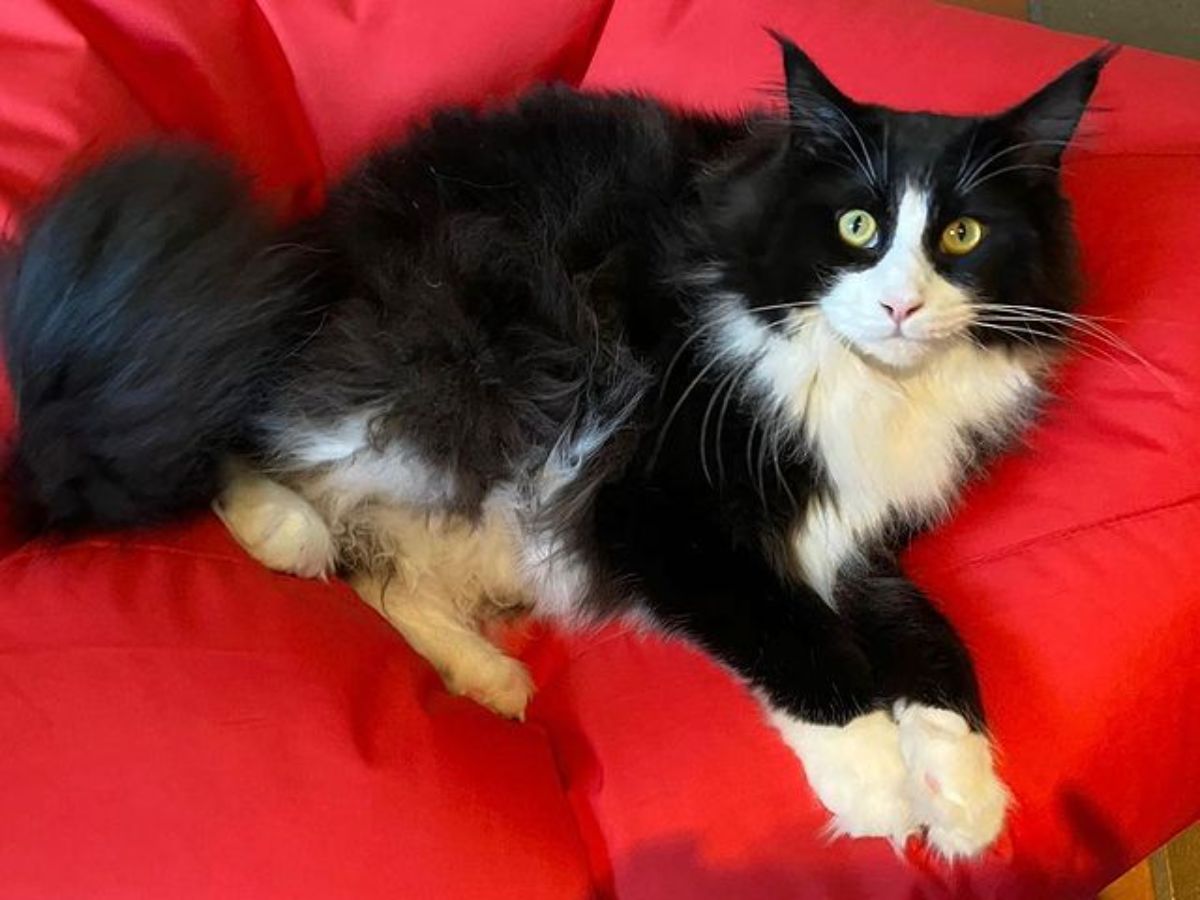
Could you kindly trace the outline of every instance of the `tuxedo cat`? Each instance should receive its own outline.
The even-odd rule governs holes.
[[[520,718],[533,690],[526,670],[483,637],[481,623],[516,606],[569,625],[625,616],[699,644],[754,692],[843,834],[901,839],[919,830],[946,857],[978,854],[1000,833],[1008,794],[994,772],[979,691],[964,644],[896,562],[907,540],[948,512],[964,482],[1028,422],[1077,298],[1074,233],[1059,181],[1060,161],[1109,53],[1094,54],[1008,112],[980,118],[901,112],[856,102],[839,91],[796,45],[781,37],[787,113],[722,119],[673,111],[648,98],[544,88],[499,111],[441,111],[401,142],[374,153],[333,191],[319,216],[279,232],[258,212],[226,165],[195,149],[165,146],[127,153],[74,180],[32,218],[6,284],[5,340],[21,425],[15,475],[48,525],[64,529],[149,523],[211,503],[250,554],[276,570],[312,578],[341,571],[442,675],[449,689]]]

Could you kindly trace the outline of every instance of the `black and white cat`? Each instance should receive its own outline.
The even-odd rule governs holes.
[[[789,114],[726,120],[674,112],[649,99],[544,89],[499,112],[440,112],[405,141],[373,155],[335,190],[321,215],[281,235],[256,211],[227,167],[198,151],[166,146],[128,154],[76,179],[31,221],[6,288],[5,339],[21,424],[16,473],[51,526],[124,525],[153,521],[211,502],[245,549],[271,568],[313,578],[340,570],[444,676],[447,686],[508,716],[521,717],[533,689],[524,667],[484,639],[481,622],[516,605],[569,624],[625,615],[695,642],[752,687],[842,833],[900,838],[919,830],[946,857],[977,854],[999,835],[1008,795],[995,773],[969,655],[947,622],[900,570],[896,555],[910,537],[948,512],[963,482],[1028,420],[1077,290],[1072,223],[1059,186],[1059,163],[1109,52],[1095,54],[1007,113],[977,119],[893,111],[847,99],[793,43],[780,37]]]

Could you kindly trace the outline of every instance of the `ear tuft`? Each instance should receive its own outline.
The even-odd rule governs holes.
[[[1120,48],[1117,44],[1107,44],[1101,49],[1072,66],[1027,99],[998,117],[996,122],[1009,131],[1024,148],[1023,161],[1043,166],[1057,167],[1066,146],[1072,138],[1098,82],[1102,69]]]
[[[791,40],[777,30],[767,28],[767,32],[781,49],[790,119],[802,143],[820,146],[836,141],[838,136],[847,130],[857,110],[857,104],[837,89],[810,57]]]

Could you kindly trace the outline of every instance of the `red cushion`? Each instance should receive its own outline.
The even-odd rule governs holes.
[[[825,814],[743,690],[692,649],[611,629],[583,638],[532,630],[523,649],[541,686],[526,725],[510,724],[444,692],[428,667],[344,588],[271,575],[249,561],[210,517],[167,529],[66,546],[30,544],[0,562],[0,882],[11,896],[496,897],[778,897],[892,900],[915,897],[1082,898],[1200,814],[1200,784],[1194,777],[1200,722],[1190,711],[1200,686],[1194,637],[1200,630],[1200,257],[1191,249],[1200,224],[1200,65],[1127,50],[1110,65],[1067,171],[1085,249],[1089,309],[1138,355],[1096,342],[1064,368],[1059,401],[1023,449],[973,492],[955,520],[912,550],[909,563],[973,646],[1015,807],[1009,832],[984,862],[948,869],[913,847],[902,861],[882,841],[824,841]],[[11,0],[0,28],[0,219],[9,224],[56,174],[116,143],[163,129],[200,136],[231,149],[259,175],[262,192],[295,211],[318,202],[323,184],[360,151],[439,102],[499,99],[540,78],[646,90],[692,106],[731,110],[779,81],[777,56],[760,25],[786,30],[861,99],[956,111],[994,110],[1021,96],[1095,44],[915,0],[630,0],[397,3],[392,0]]]

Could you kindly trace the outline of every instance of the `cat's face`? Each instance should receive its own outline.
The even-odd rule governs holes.
[[[967,118],[900,112],[858,104],[842,95],[795,46],[783,39],[790,114],[787,136],[729,181],[721,214],[731,258],[730,276],[760,316],[770,320],[817,314],[862,356],[899,370],[911,369],[937,350],[957,341],[972,340],[984,345],[1034,343],[1061,339],[1064,312],[1075,302],[1074,240],[1069,212],[1059,188],[1059,162],[1094,86],[1106,53],[1085,60],[1025,102],[1000,116]]]

